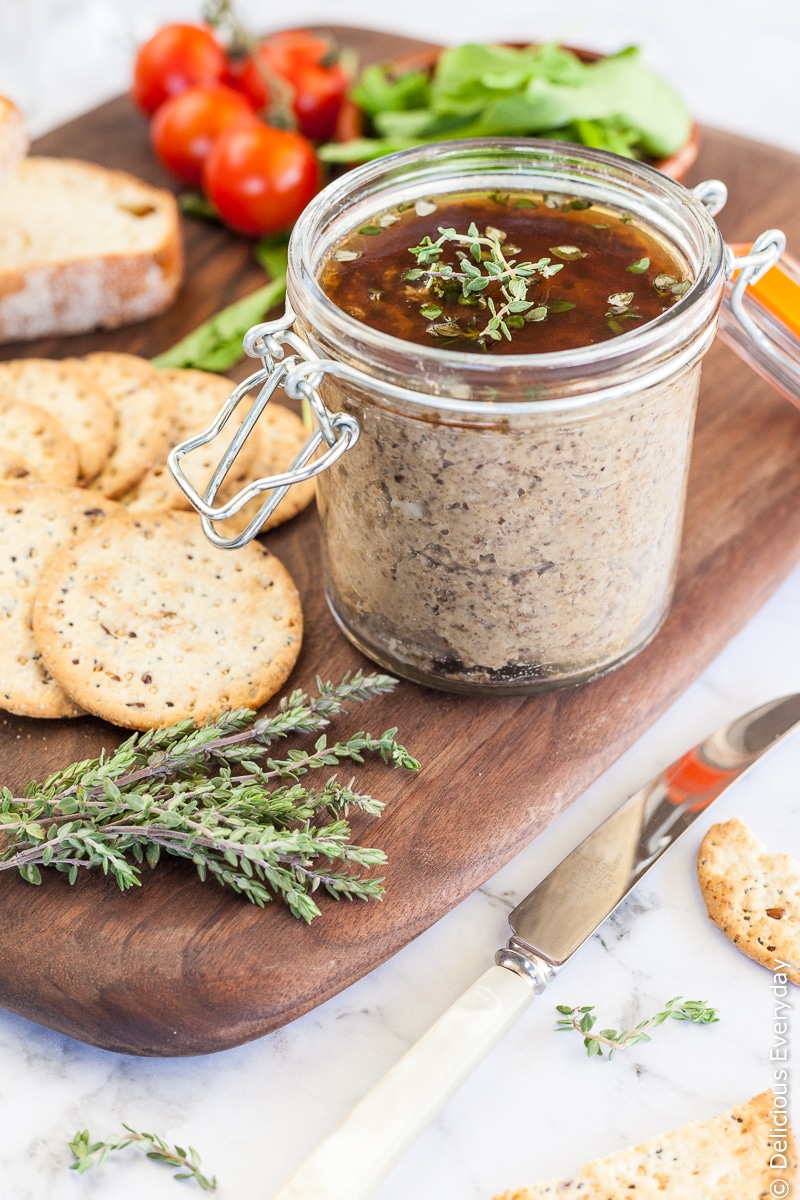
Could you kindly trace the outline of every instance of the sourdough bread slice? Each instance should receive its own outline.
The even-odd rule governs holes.
[[[10,99],[0,94],[0,187],[8,175],[14,171],[27,152],[29,140],[26,124],[22,115]]]
[[[82,332],[97,328],[112,328],[159,314],[173,302],[182,277],[182,247],[177,205],[170,192],[149,187],[131,175],[77,160],[31,157],[22,161],[0,189],[0,342]]]
[[[759,1200],[770,1196],[770,1186],[776,1178],[784,1181],[787,1190],[771,1193],[777,1196],[793,1195],[797,1171],[797,1150],[785,1108],[776,1106],[774,1093],[770,1089],[722,1115],[703,1122],[694,1122],[584,1165],[571,1179],[549,1181],[498,1196],[494,1200],[541,1200],[545,1197],[581,1200],[693,1200]]]

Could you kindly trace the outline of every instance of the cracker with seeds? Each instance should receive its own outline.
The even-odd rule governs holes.
[[[173,391],[163,374],[144,359],[124,353],[100,352],[89,355],[83,360],[90,372],[95,385],[105,393],[115,412],[115,449],[90,487],[113,499],[122,496],[134,487],[150,468],[164,460],[174,441],[174,427],[177,403]]]
[[[32,358],[0,362],[0,392],[18,400],[34,404],[52,414],[64,428],[77,446],[80,483],[85,484],[98,475],[112,451],[115,439],[115,415],[110,401],[94,382],[90,370],[77,359],[52,360]]]
[[[308,439],[309,433],[300,418],[284,406],[271,401],[259,418],[250,436],[255,448],[255,458],[250,468],[246,483],[285,472]],[[315,480],[293,484],[262,528],[262,532],[266,532],[292,519],[307,507],[315,495]],[[263,495],[248,502],[240,512],[215,526],[218,532],[230,537],[243,531],[265,500]]]
[[[0,483],[26,481],[35,481],[37,475],[28,464],[17,454],[0,445]]]
[[[89,712],[123,726],[145,729],[190,717],[200,723],[228,708],[259,707],[282,686],[297,659],[302,639],[302,613],[298,593],[288,572],[263,546],[254,543],[235,553],[218,550],[207,541],[195,513],[158,512],[125,516],[87,534],[48,564],[39,586],[34,613],[34,634],[47,668],[75,700]]]
[[[771,854],[766,847],[741,820],[734,818],[726,822],[713,825],[704,837],[698,856],[698,880],[710,918],[743,953],[771,970],[777,969],[776,959],[789,966],[781,969],[793,983],[800,985],[800,866],[784,854]]]
[[[497,1196],[494,1200],[543,1200],[546,1196],[566,1200],[674,1200],[759,1200],[770,1195],[770,1185],[777,1177],[785,1180],[790,1191],[797,1176],[797,1149],[790,1125],[779,1133],[773,1123],[774,1094],[770,1089],[742,1105],[707,1121],[690,1123],[638,1145],[589,1162],[568,1180],[553,1180]],[[779,1171],[770,1168],[771,1156],[785,1153],[786,1168]]]
[[[38,406],[0,395],[0,446],[14,457],[21,459],[42,482],[67,486],[75,484],[78,477],[78,455],[76,445],[56,418]]]
[[[0,642],[0,707],[19,715],[44,718],[72,717],[80,714],[80,709],[69,699],[44,666],[34,640],[32,625],[33,605],[41,574],[51,557],[78,536],[120,511],[119,506],[78,488],[62,488],[32,483],[0,485],[0,618],[2,622]]]
[[[200,433],[210,425],[236,386],[230,379],[208,372],[191,369],[165,369],[160,372],[174,392],[177,403],[177,414],[173,437],[174,445]],[[161,462],[150,468],[132,490],[120,498],[121,502],[132,511],[148,511],[158,509],[190,509],[191,505],[173,478],[167,465],[166,454]],[[182,460],[182,466],[189,479],[202,494],[218,462],[244,415],[241,405],[226,424],[221,436],[200,447]],[[224,485],[230,494],[242,487],[256,452],[256,444],[252,436],[246,440]]]

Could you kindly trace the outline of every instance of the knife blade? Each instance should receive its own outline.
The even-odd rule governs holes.
[[[443,1015],[355,1107],[338,1128],[315,1149],[272,1200],[366,1200],[401,1155],[513,1023],[660,858],[707,808],[786,735],[800,725],[800,693],[767,703],[715,731],[623,802],[517,905],[509,919],[513,935],[495,957],[495,963]]]

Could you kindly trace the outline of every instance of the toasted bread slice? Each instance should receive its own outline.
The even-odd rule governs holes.
[[[149,187],[131,175],[77,160],[32,157],[22,160],[0,189],[0,341],[4,342],[115,327],[159,314],[173,302],[182,277],[182,246],[176,201],[170,192]]]

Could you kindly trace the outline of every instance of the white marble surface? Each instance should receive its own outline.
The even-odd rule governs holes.
[[[506,913],[543,874],[625,795],[710,729],[772,696],[800,689],[800,568],[708,670],[652,729],[565,814],[482,889],[382,968],[310,1014],[257,1043],[215,1056],[190,1060],[140,1060],[92,1049],[0,1011],[0,1195],[6,1200],[128,1200],[177,1196],[169,1171],[126,1153],[101,1170],[80,1178],[68,1171],[67,1139],[85,1125],[97,1136],[117,1129],[122,1121],[198,1147],[209,1170],[218,1173],[220,1200],[267,1200],[313,1146],[484,968],[507,936]],[[692,870],[698,842],[711,821],[741,814],[768,843],[800,857],[800,735],[795,735],[694,827],[482,1065],[380,1187],[375,1200],[487,1200],[497,1191],[574,1170],[581,1162],[693,1119],[711,1117],[770,1084],[773,1006],[770,974],[734,951],[705,917]],[[532,18],[528,2],[506,0],[487,28],[484,5],[410,0],[379,17],[367,3],[314,4],[296,0],[291,19],[372,23],[439,39],[557,35],[602,49],[637,40],[686,93],[702,119],[800,150],[796,121],[799,6],[771,0],[758,6],[759,29],[743,0],[675,0],[668,6],[565,2]],[[98,67],[98,46],[125,45],[131,24],[121,5],[31,4],[0,0],[4,33],[27,20],[49,32],[32,102],[40,129],[121,88],[125,75]],[[651,1043],[607,1061],[587,1060],[578,1038],[553,1034],[556,1003],[596,1003],[604,1024],[623,1026],[650,1014],[675,993],[717,1004],[723,1020],[708,1029],[670,1023]],[[137,23],[192,14],[193,5],[152,0],[137,8]],[[791,1025],[796,1097],[800,1096],[800,1028]],[[0,86],[9,66],[7,37],[0,39]],[[261,25],[277,20],[250,4]],[[98,44],[85,37],[89,19]]]

